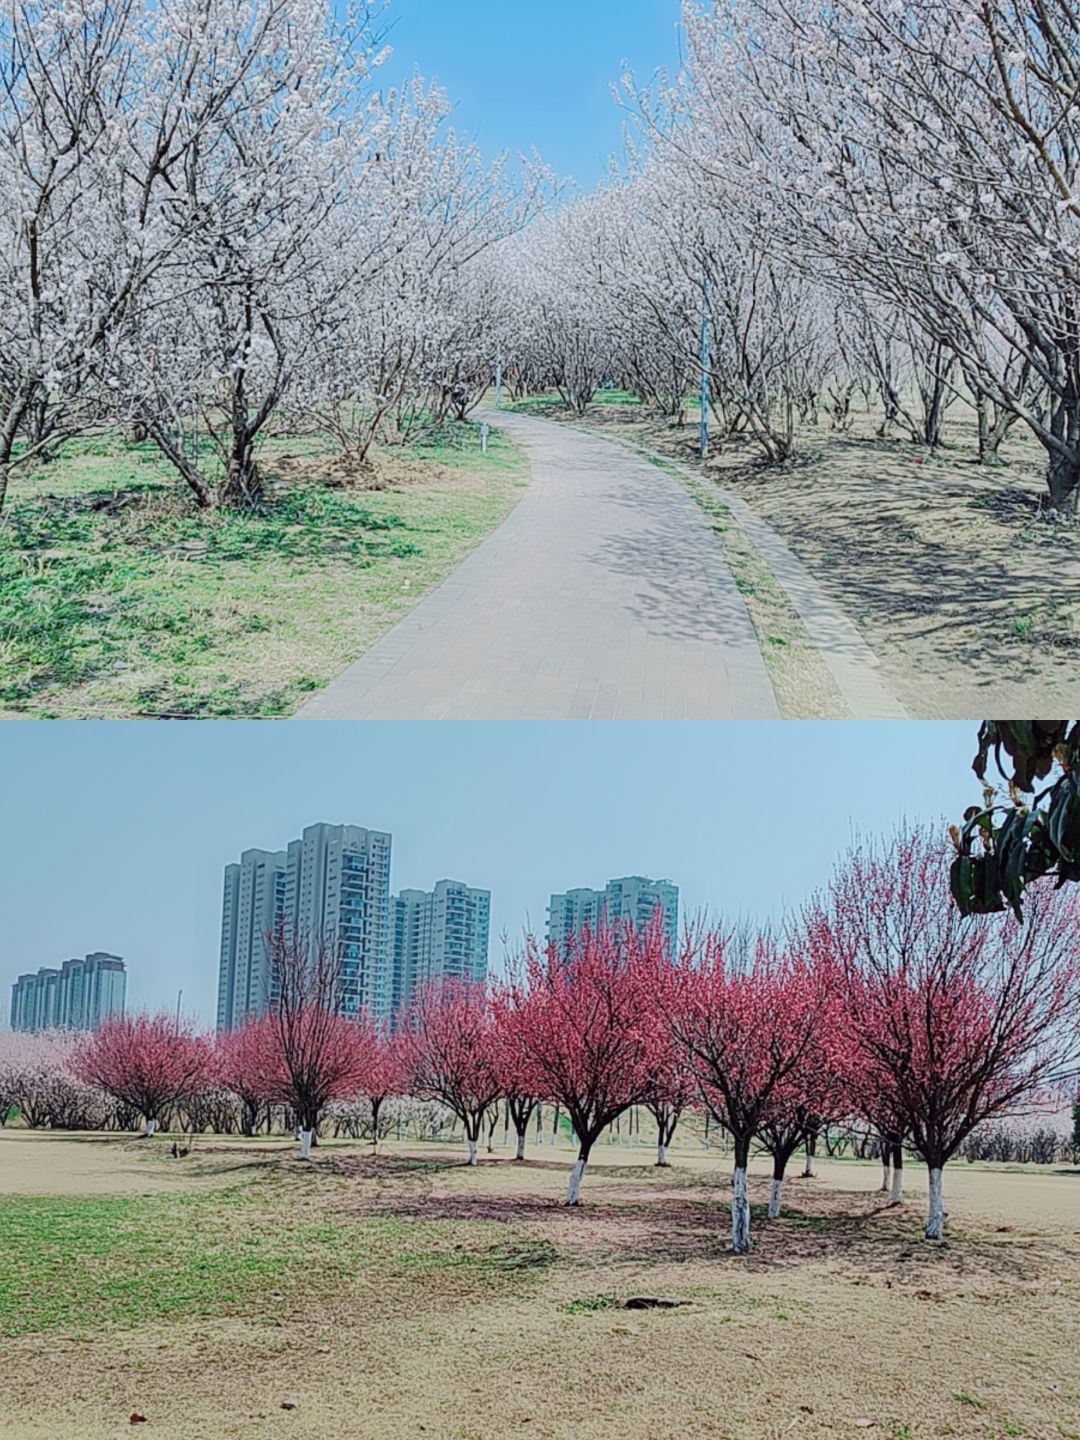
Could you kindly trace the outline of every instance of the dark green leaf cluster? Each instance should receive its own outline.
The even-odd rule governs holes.
[[[974,806],[965,811],[963,827],[953,831],[958,854],[951,869],[952,894],[964,915],[1011,910],[1021,919],[1023,897],[1029,884],[1050,876],[1059,886],[1080,880],[1080,721],[995,721],[984,721],[979,734],[979,750],[972,767],[984,785],[991,754],[999,773],[1008,785],[1008,799],[994,804],[994,792],[987,784],[982,807]]]

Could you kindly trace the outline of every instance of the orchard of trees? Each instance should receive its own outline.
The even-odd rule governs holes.
[[[682,72],[644,87],[625,76],[622,100],[637,122],[641,154],[628,173],[504,243],[520,307],[536,320],[515,351],[515,385],[556,389],[569,407],[583,412],[597,386],[614,378],[664,416],[680,421],[704,367],[716,436],[750,438],[771,463],[793,455],[799,421],[848,428],[857,404],[874,414],[880,435],[897,433],[931,449],[942,442],[944,415],[958,401],[974,408],[978,460],[992,462],[1009,430],[1020,425],[1043,449],[1049,507],[1075,515],[1080,487],[1080,176],[1080,28],[1071,0],[992,0],[965,7],[938,0],[687,0],[683,10],[688,53]]]
[[[680,1122],[699,1121],[732,1159],[731,1237],[735,1253],[751,1248],[748,1164],[754,1153],[770,1156],[773,1176],[768,1215],[779,1216],[789,1164],[804,1149],[810,1172],[819,1141],[832,1154],[849,1144],[883,1159],[883,1190],[902,1201],[904,1153],[917,1156],[929,1173],[928,1238],[944,1234],[944,1170],[956,1157],[1055,1159],[1069,1142],[1019,1120],[1062,1105],[1061,1082],[1080,1049],[1080,905],[1071,889],[1031,888],[1022,922],[1011,914],[963,917],[950,899],[949,853],[929,831],[919,830],[851,852],[828,887],[780,936],[721,926],[691,926],[676,955],[670,954],[659,919],[643,931],[627,925],[581,932],[564,951],[528,941],[498,984],[429,988],[391,1030],[338,1015],[341,967],[331,949],[281,932],[268,937],[277,1003],[241,1030],[211,1038],[165,1015],[114,1019],[93,1035],[8,1036],[0,1053],[0,1115],[17,1105],[27,1125],[155,1130],[162,1126],[254,1134],[277,1124],[294,1130],[305,1161],[321,1130],[379,1143],[393,1130],[420,1139],[462,1130],[473,1166],[485,1136],[516,1134],[516,1160],[524,1160],[530,1127],[546,1113],[568,1120],[577,1146],[565,1200],[576,1205],[597,1143],[629,1114],[645,1110],[655,1119],[659,1166]]]
[[[253,505],[263,496],[257,448],[270,429],[285,426],[330,437],[349,462],[363,465],[375,440],[392,443],[454,412],[462,418],[489,382],[498,315],[482,256],[529,217],[540,185],[529,173],[513,185],[447,126],[448,99],[418,78],[397,90],[377,88],[384,5],[361,6],[344,22],[327,0],[2,0],[0,10],[0,504],[15,469],[49,460],[65,439],[113,426],[153,443],[200,507]]]
[[[392,443],[450,415],[464,419],[499,373],[514,396],[554,389],[577,412],[613,380],[676,422],[704,380],[717,438],[748,437],[771,463],[794,454],[800,421],[847,428],[861,403],[880,429],[935,448],[951,405],[974,407],[978,460],[990,462],[1016,426],[1043,447],[1049,507],[1075,515],[1080,487],[1080,186],[1080,27],[1068,0],[990,0],[968,7],[937,0],[686,0],[687,59],[679,75],[621,89],[639,154],[596,193],[536,215],[550,181],[536,164],[514,180],[448,129],[446,97],[419,79],[397,90],[378,87],[383,7],[342,23],[328,0],[1,0],[0,26],[0,508],[13,471],[47,461],[68,437],[114,426],[152,442],[201,508],[260,502],[259,442],[274,429],[317,433],[362,468],[374,443]]]

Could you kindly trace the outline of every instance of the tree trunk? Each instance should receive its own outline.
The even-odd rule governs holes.
[[[769,1219],[775,1219],[779,1217],[781,1209],[784,1181],[783,1175],[778,1176],[774,1175],[771,1188],[769,1205],[767,1214]]]
[[[148,1138],[152,1138],[155,1133],[157,1125],[157,1120],[152,1118],[147,1120],[146,1124],[145,1137]]]
[[[587,1156],[580,1155],[571,1172],[565,1204],[569,1206],[576,1206],[579,1202],[580,1187],[587,1163]]]
[[[803,1173],[803,1178],[814,1178],[815,1174],[815,1170],[814,1166],[816,1153],[817,1136],[815,1134],[807,1137],[805,1148],[805,1163]]]
[[[737,1254],[749,1253],[751,1216],[748,1194],[748,1179],[746,1161],[740,1163],[737,1157],[734,1175],[733,1195],[731,1209],[732,1241],[732,1251]]]
[[[226,507],[239,509],[255,507],[263,500],[264,492],[261,474],[255,462],[252,441],[239,435],[235,441],[224,481],[220,493],[220,503]]]
[[[1056,512],[1064,516],[1076,516],[1078,509],[1078,499],[1080,499],[1080,463],[1055,452],[1051,452],[1048,464],[1047,478],[1051,507]]]
[[[668,1163],[667,1158],[667,1144],[662,1137],[658,1142],[657,1167],[667,1167]]]
[[[901,1144],[895,1144],[892,1150],[892,1166],[891,1203],[896,1206],[903,1202],[903,1150]]]
[[[309,1160],[314,1137],[314,1130],[309,1128],[301,1128],[299,1137],[300,1141],[299,1159],[303,1160]]]
[[[478,1149],[476,1139],[468,1136],[468,1150],[469,1154],[468,1163],[469,1166],[478,1166]]]
[[[942,1167],[930,1167],[929,1172],[929,1191],[928,1220],[926,1230],[926,1238],[933,1240],[942,1239],[945,1218],[943,1204]]]
[[[882,1192],[888,1193],[890,1189],[890,1150],[886,1145],[882,1151],[882,1183],[880,1188]]]
[[[515,1161],[524,1161],[526,1149],[526,1127],[518,1132],[517,1137]]]

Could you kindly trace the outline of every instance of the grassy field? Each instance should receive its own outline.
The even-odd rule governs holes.
[[[268,503],[255,514],[200,514],[151,444],[127,443],[115,436],[72,443],[47,465],[19,475],[0,529],[0,717],[283,717],[293,712],[310,692],[322,687],[445,577],[510,512],[528,472],[523,454],[497,431],[482,455],[478,426],[451,426],[435,439],[378,457],[383,489],[328,486],[334,466],[311,440],[268,441],[260,460],[271,484]]]
[[[0,1131],[0,1325],[6,1360],[0,1379],[0,1435],[18,1440],[112,1440],[142,1414],[147,1434],[185,1440],[259,1436],[501,1440],[504,1436],[771,1440],[786,1437],[1080,1437],[1080,1242],[1076,1220],[1080,1172],[956,1165],[947,1174],[950,1238],[936,1247],[921,1240],[925,1177],[912,1170],[910,1205],[885,1208],[876,1164],[822,1162],[817,1180],[792,1180],[781,1219],[764,1222],[767,1170],[754,1166],[755,1253],[741,1261],[726,1253],[726,1162],[685,1142],[666,1171],[653,1168],[649,1147],[601,1146],[576,1212],[560,1205],[571,1149],[534,1148],[523,1166],[500,1151],[470,1171],[457,1147],[389,1145],[378,1159],[359,1146],[328,1143],[305,1168],[283,1141],[198,1140],[193,1155],[174,1161],[165,1142]],[[658,1296],[683,1302],[675,1309],[626,1309],[631,1296]]]

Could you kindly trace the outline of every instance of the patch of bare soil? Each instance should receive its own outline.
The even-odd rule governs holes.
[[[1016,428],[1005,441],[1001,464],[984,468],[974,463],[973,427],[961,416],[946,431],[946,446],[933,454],[904,440],[876,438],[873,416],[860,417],[848,433],[806,426],[799,436],[799,455],[785,466],[764,466],[749,442],[728,445],[701,466],[693,427],[641,419],[630,407],[599,406],[587,422],[689,464],[738,494],[780,533],[842,610],[858,625],[911,716],[919,718],[968,718],[983,714],[1026,715],[1075,710],[1080,699],[1080,524],[1055,521],[1044,511],[1041,451]]]
[[[460,493],[483,493],[487,478],[468,467],[447,465],[428,457],[421,460],[389,450],[379,450],[363,461],[347,455],[276,455],[267,467],[267,477],[272,485],[310,484],[353,491],[394,491],[412,488]]]
[[[586,1175],[578,1210],[560,1205],[572,1154],[543,1146],[523,1165],[498,1152],[470,1170],[457,1148],[389,1145],[379,1157],[355,1146],[324,1146],[312,1167],[300,1167],[275,1143],[255,1151],[274,1176],[283,1222],[294,1213],[329,1227],[374,1214],[438,1228],[445,1250],[475,1248],[478,1224],[550,1258],[550,1263],[493,1284],[478,1271],[398,1268],[377,1283],[331,1284],[316,1272],[288,1313],[275,1306],[223,1320],[185,1319],[81,1340],[53,1333],[7,1341],[0,1435],[16,1440],[108,1440],[133,1433],[179,1440],[403,1440],[407,1437],[488,1440],[520,1435],[555,1440],[777,1440],[781,1437],[1039,1437],[1080,1436],[1080,1236],[1076,1222],[1080,1174],[951,1166],[945,1175],[950,1235],[941,1246],[920,1239],[926,1181],[917,1169],[908,1176],[912,1202],[895,1210],[877,1192],[877,1166],[823,1162],[819,1179],[791,1179],[781,1220],[761,1220],[769,1173],[754,1166],[755,1253],[741,1260],[726,1252],[729,1161],[719,1153],[679,1150],[667,1171],[650,1166],[648,1151],[605,1146]],[[56,1137],[49,1142],[58,1174],[84,1163],[92,1147]],[[191,1175],[233,1158],[253,1161],[245,1145],[200,1147]],[[672,1309],[626,1310],[625,1299],[645,1294],[690,1302]],[[97,1154],[122,1163],[123,1148],[106,1146]]]

